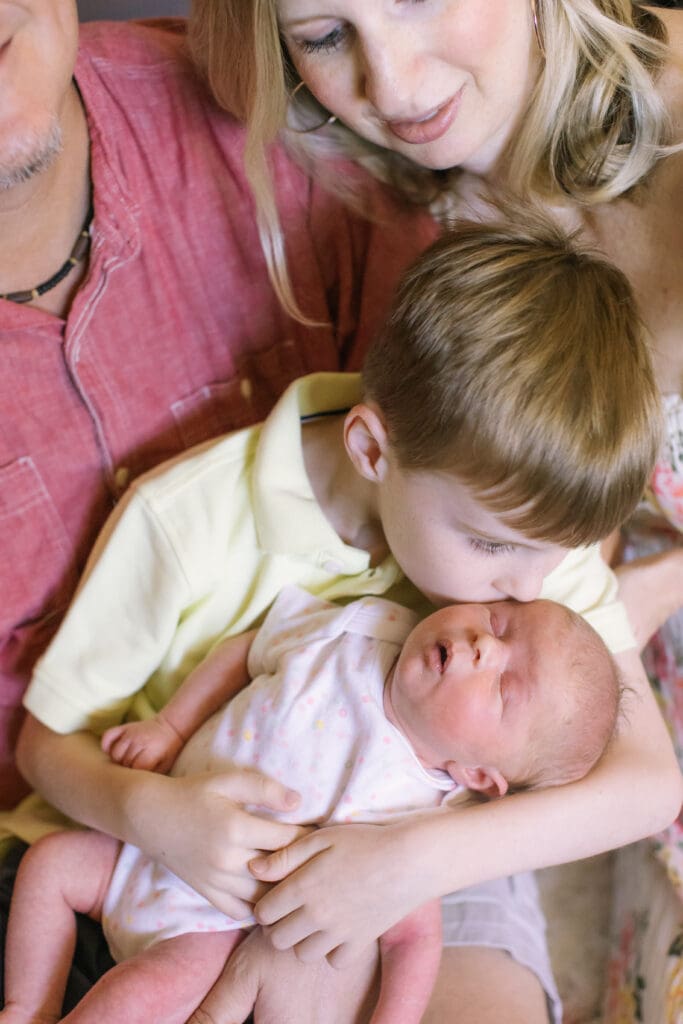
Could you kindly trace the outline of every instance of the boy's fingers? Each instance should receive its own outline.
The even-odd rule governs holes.
[[[282,880],[317,854],[322,849],[319,838],[320,832],[313,830],[295,842],[276,850],[268,855],[256,857],[249,862],[249,869],[253,876],[263,881],[277,882]]]
[[[255,851],[275,851],[292,843],[309,832],[307,827],[284,824],[253,815],[245,825],[244,844]],[[258,881],[266,881],[259,877]]]
[[[266,807],[272,810],[283,811],[294,810],[300,802],[300,795],[282,784],[254,770],[248,769],[241,769],[233,772],[223,773],[214,777],[216,785],[231,799],[239,803]]]

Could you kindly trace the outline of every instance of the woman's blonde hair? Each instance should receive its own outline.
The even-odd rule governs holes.
[[[525,207],[522,222],[513,209],[501,221],[487,224],[463,222],[437,240],[404,276],[387,323],[365,358],[363,375],[366,397],[380,408],[395,459],[405,471],[451,473],[503,522],[533,538],[573,547],[602,540],[632,513],[652,472],[661,437],[661,411],[646,338],[627,277],[603,258],[579,247],[542,214]]]
[[[517,197],[541,196],[570,199],[583,204],[606,202],[628,191],[644,179],[667,148],[669,129],[668,115],[654,83],[666,57],[664,26],[654,15],[630,0],[536,0],[539,32],[545,59],[519,132],[510,146],[508,187]],[[278,29],[276,0],[193,0],[189,37],[192,54],[218,102],[247,125],[245,168],[254,193],[261,241],[276,290],[286,309],[298,315],[284,261],[284,247],[268,164],[268,145],[281,136],[304,166],[324,176],[331,157],[353,159],[414,203],[430,204],[450,195],[459,170],[443,172],[422,168],[400,155],[365,141],[339,123],[305,135],[291,128],[325,122],[325,113],[305,89],[292,96],[297,79]],[[329,187],[345,188],[330,172]]]

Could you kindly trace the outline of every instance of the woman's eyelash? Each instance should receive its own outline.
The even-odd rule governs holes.
[[[494,555],[496,554],[511,553],[514,549],[514,545],[489,541],[482,538],[474,537],[469,537],[469,543],[474,550]]]
[[[341,26],[338,26],[322,38],[314,40],[298,40],[298,46],[303,52],[309,54],[318,54],[331,52],[340,47],[344,40],[346,35],[345,29]]]

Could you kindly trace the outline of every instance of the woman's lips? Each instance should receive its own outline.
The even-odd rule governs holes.
[[[458,110],[463,89],[462,86],[458,93],[440,107],[432,114],[423,120],[415,121],[397,121],[385,122],[386,126],[390,132],[402,141],[413,145],[430,143],[438,140],[449,130]]]

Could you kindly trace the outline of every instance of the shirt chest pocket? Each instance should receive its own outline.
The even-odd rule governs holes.
[[[185,447],[190,447],[227,432],[249,426],[264,419],[288,385],[308,371],[294,341],[287,339],[258,352],[243,354],[237,362],[235,378],[205,384],[172,404],[171,410]]]
[[[0,637],[55,615],[65,607],[75,586],[76,576],[72,546],[56,508],[32,458],[26,456],[0,468],[0,579],[2,587],[0,602]]]

